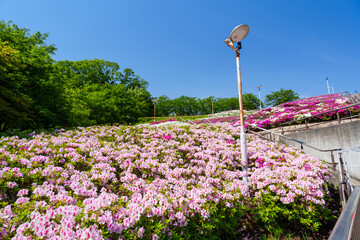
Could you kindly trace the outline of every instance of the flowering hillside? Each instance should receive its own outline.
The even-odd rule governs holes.
[[[323,95],[317,96],[282,104],[274,107],[267,108],[262,110],[245,116],[245,127],[248,127],[253,124],[259,127],[266,128],[271,128],[280,126],[280,124],[291,121],[307,117],[331,110],[347,106],[351,104],[348,98],[344,97],[340,94],[331,94],[327,95]],[[226,111],[222,117],[219,113],[215,118],[201,120],[194,122],[197,123],[224,122],[235,123],[239,121],[238,113],[236,116],[232,116]],[[358,114],[360,106],[350,107],[350,111],[347,109],[339,110],[340,116],[348,116]],[[312,118],[312,121],[322,121],[336,118],[336,112],[333,112]]]
[[[340,94],[331,94],[327,95],[323,95],[304,99],[282,104],[281,105],[270,108],[263,109],[263,110],[253,114],[249,115],[246,120],[247,125],[254,124],[259,127],[266,128],[276,127],[283,123],[307,117],[331,110],[351,105],[351,103],[348,98],[344,97]],[[336,118],[336,112],[332,112],[312,118],[312,121],[321,121],[328,120]],[[346,109],[339,110],[340,116],[348,116],[355,113],[359,112],[359,105],[351,108],[352,113],[351,113]]]
[[[241,157],[239,130],[227,123],[216,123],[178,126],[131,126],[78,128],[72,131],[62,131],[49,135],[44,133],[25,139],[15,137],[1,137],[0,142],[0,191],[1,196],[0,223],[0,235],[2,239],[160,239],[166,238],[205,239],[240,239],[249,234],[269,230],[282,224],[290,229],[317,231],[325,221],[329,221],[332,217],[327,204],[328,192],[326,183],[329,173],[323,162],[290,147],[262,140],[252,135],[248,135],[249,183],[241,181],[245,174]]]

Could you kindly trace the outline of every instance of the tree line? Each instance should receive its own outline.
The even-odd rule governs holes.
[[[220,112],[239,109],[239,97],[223,98],[216,98],[212,96],[207,97],[202,99],[198,98],[185,96],[181,96],[177,98],[171,99],[167,96],[163,95],[158,98],[156,104],[156,116],[164,116],[175,115],[180,116],[199,115],[203,115]],[[259,108],[259,100],[254,94],[250,93],[244,93],[243,96],[243,105],[245,110],[255,109]]]
[[[126,68],[122,71],[117,63],[99,59],[75,61],[55,61],[52,57],[57,49],[54,45],[45,43],[49,35],[38,32],[31,34],[29,29],[19,27],[11,22],[0,21],[0,131],[15,128],[27,129],[34,128],[85,126],[100,124],[133,124],[138,122],[140,117],[153,116],[153,107],[152,97],[148,89],[148,82],[143,79],[130,68]],[[171,114],[182,115],[190,115],[207,114],[229,110],[238,109],[239,105],[238,98],[217,98],[209,97],[202,99],[184,96],[174,99],[162,95],[157,102],[157,116],[167,116]],[[299,97],[291,90],[282,90],[265,97],[269,104],[278,104],[280,99],[284,99],[288,96]],[[259,99],[253,94],[246,92],[243,96],[244,102],[244,109],[256,109],[259,105]],[[293,95],[285,93],[280,91],[290,91]],[[280,93],[280,97],[275,95]]]
[[[202,99],[194,97],[182,96],[172,99],[165,95],[163,95],[156,99],[156,116],[164,116],[175,115],[179,116],[200,115],[205,115],[220,112],[231,110],[239,110],[239,97],[221,98],[215,98],[213,95]],[[279,91],[275,91],[265,96],[265,102],[261,103],[264,107],[273,106],[292,101],[299,99],[299,95],[291,90],[280,89]],[[259,109],[260,103],[259,98],[252,93],[242,93],[243,103],[243,108],[246,110],[250,110]]]
[[[60,126],[85,126],[97,124],[119,123],[124,124],[136,123],[140,117],[150,115],[152,108],[151,96],[147,88],[149,83],[137,76],[132,69],[126,68],[121,72],[118,63],[98,59],[75,61],[54,61],[52,57],[56,50],[55,46],[46,44],[47,35],[37,32],[31,35],[28,29],[20,28],[11,22],[0,21],[0,129],[5,130],[11,128],[44,128]]]

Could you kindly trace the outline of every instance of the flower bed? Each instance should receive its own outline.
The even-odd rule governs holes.
[[[286,103],[270,108],[263,109],[263,110],[253,114],[249,115],[246,120],[246,124],[249,125],[255,124],[256,126],[264,128],[270,128],[280,126],[281,123],[283,123],[303,118],[311,116],[331,110],[339,108],[344,107],[351,104],[348,98],[344,97],[340,94],[330,94],[328,95],[324,95],[312,97],[292,102]],[[321,121],[328,120],[336,118],[336,111],[329,113],[312,118],[311,121]],[[360,106],[357,106],[350,109],[351,113],[348,109],[339,110],[340,116],[349,116],[350,114],[354,114],[358,112]]]
[[[322,95],[283,104],[273,107],[264,109],[255,113],[249,114],[245,116],[245,127],[248,128],[255,124],[257,127],[268,128],[278,127],[283,123],[307,117],[331,110],[347,106],[351,104],[348,98],[344,97],[340,94],[330,94],[328,95]],[[239,116],[227,116],[223,117],[209,118],[197,121],[194,123],[204,123],[225,122],[239,124]],[[338,110],[341,117],[359,114],[360,110],[360,106],[355,106],[348,109]],[[324,121],[334,119],[336,118],[336,111],[311,118],[311,122],[318,121]]]
[[[216,123],[185,126],[132,126],[79,128],[73,131],[59,132],[53,135],[37,134],[26,140],[15,137],[0,138],[0,189],[1,193],[0,226],[1,239],[147,239],[182,238],[189,239],[214,238],[238,239],[250,234],[256,235],[260,231],[272,230],[279,225],[287,226],[292,229],[317,231],[323,222],[332,218],[326,203],[328,196],[326,181],[329,176],[326,166],[318,159],[286,146],[264,141],[252,135],[248,135],[249,183],[241,181],[245,174],[241,157],[239,131],[228,123]]]
[[[178,121],[174,119],[169,119],[167,120],[155,121],[150,123],[150,125],[154,125],[162,123],[169,122]]]
[[[209,118],[204,119],[192,122],[196,124],[205,123],[220,123],[224,122],[229,123],[234,123],[238,121],[239,121],[239,116],[224,116],[226,117]]]

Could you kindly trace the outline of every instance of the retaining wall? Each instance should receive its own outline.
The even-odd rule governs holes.
[[[286,134],[287,137],[293,138],[304,142],[310,145],[320,149],[326,149],[343,148],[343,159],[347,162],[349,170],[351,177],[360,180],[360,121],[356,121],[322,128],[299,132],[290,134]],[[330,152],[320,152],[310,148],[304,146],[303,150],[307,153],[320,158],[324,160],[329,163],[331,163],[331,156]],[[300,149],[301,145],[298,143],[280,137],[280,142],[288,145],[292,145],[295,147]],[[337,162],[337,156],[333,156],[335,157],[335,162]],[[338,154],[335,151],[334,155]]]

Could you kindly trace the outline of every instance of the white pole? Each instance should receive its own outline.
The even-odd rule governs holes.
[[[248,166],[247,154],[246,143],[246,134],[244,128],[244,119],[243,108],[242,89],[241,79],[240,60],[240,54],[237,50],[236,54],[237,72],[238,83],[239,97],[239,108],[240,112],[241,130],[240,134],[241,148],[241,158],[245,163],[245,167],[244,165],[246,175],[243,179],[244,182],[248,182],[248,172],[247,174]]]
[[[261,101],[260,90],[260,86],[259,88],[259,96],[260,108],[260,112],[262,109]]]
[[[155,121],[156,112],[156,105],[157,99],[155,98],[153,98],[152,101],[154,105],[154,123],[156,120]]]
[[[154,123],[156,120],[155,121],[156,112],[156,103],[154,101]]]
[[[213,98],[214,100],[213,96],[211,99],[212,103],[212,116],[214,114],[213,107]]]
[[[330,90],[328,81],[328,77],[326,77],[327,85],[328,90],[328,94],[330,94]]]

